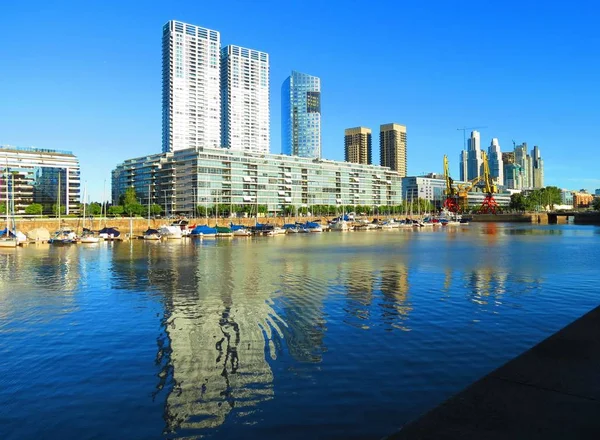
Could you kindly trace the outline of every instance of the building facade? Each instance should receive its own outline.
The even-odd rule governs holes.
[[[0,147],[0,203],[5,203],[7,189],[9,196],[9,205],[16,214],[24,214],[26,207],[34,203],[41,204],[43,208],[43,214],[56,214],[56,207],[60,204],[62,213],[69,214],[78,214],[80,199],[80,168],[78,159],[72,152],[46,149],[16,147],[6,145]]]
[[[459,176],[461,181],[465,181],[467,180],[468,172],[468,151],[466,150],[462,150],[460,154],[459,164],[460,164]]]
[[[228,45],[221,50],[221,127],[222,145],[230,150],[263,153],[268,153],[270,146],[269,68],[269,55],[264,52],[233,45]]]
[[[573,204],[573,190],[561,189],[561,205],[571,206],[572,208]]]
[[[346,206],[350,205],[371,206],[396,206],[402,203],[401,178],[397,172],[378,166],[304,158],[295,156],[253,153],[223,149],[194,148],[128,160],[118,165],[112,173],[113,203],[129,188],[134,187],[142,203],[155,203],[161,205],[167,214],[194,215],[198,206],[211,207],[218,203],[237,207],[265,205],[270,213],[279,213],[287,208],[308,207],[312,205]]]
[[[282,154],[313,158],[321,158],[321,85],[320,78],[299,72],[292,71],[291,75],[283,82],[281,96],[281,122]]]
[[[350,128],[345,130],[345,161],[360,164],[372,164],[372,140],[371,129],[363,127],[357,127],[355,128]]]
[[[381,166],[387,167],[399,173],[401,177],[406,177],[407,173],[407,133],[406,126],[394,123],[384,124],[380,126],[380,162]]]
[[[491,177],[495,180],[496,184],[502,186],[504,185],[504,171],[503,156],[500,147],[499,142],[497,138],[493,138],[489,147],[488,148],[488,159]]]
[[[169,21],[163,26],[162,49],[162,151],[166,152],[195,147],[221,147],[221,141],[220,39],[220,32],[177,21]]]
[[[573,208],[589,208],[592,203],[594,199],[593,195],[584,190],[582,190],[573,192]]]

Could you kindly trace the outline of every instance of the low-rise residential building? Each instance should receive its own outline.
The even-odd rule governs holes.
[[[594,197],[593,195],[584,190],[583,190],[573,192],[573,204],[574,208],[585,208],[590,207],[593,201]]]
[[[18,147],[7,145],[0,145],[0,190],[1,198],[0,203],[5,203],[7,187],[9,192],[10,206],[14,208],[14,214],[24,214],[27,207],[34,203],[42,205],[43,214],[53,214],[59,202],[61,206],[61,212],[68,214],[79,214],[80,192],[80,168],[78,158],[69,151],[65,151],[27,147]]]
[[[278,214],[287,208],[308,207],[312,205],[326,205],[397,206],[402,203],[402,182],[399,174],[385,167],[284,155],[254,153],[224,149],[212,149],[199,147],[126,160],[112,171],[112,195],[115,204],[127,188],[134,187],[141,203],[159,204],[167,214],[178,214],[193,216],[199,206],[211,207],[217,204],[236,206],[251,206],[266,205],[269,212]]]

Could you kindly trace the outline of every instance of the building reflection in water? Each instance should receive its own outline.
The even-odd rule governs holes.
[[[269,261],[276,253],[250,241],[205,240],[187,245],[180,243],[136,243],[132,255],[125,245],[116,252],[113,270],[117,272],[113,277],[115,284],[134,290],[144,283],[162,293],[165,309],[164,326],[165,332],[158,340],[157,362],[161,369],[157,391],[168,390],[165,409],[166,432],[187,436],[201,435],[202,430],[218,427],[229,417],[259,416],[259,404],[273,397],[273,374],[268,361],[276,358],[284,340],[287,348],[294,358],[303,361],[319,362],[323,347],[324,322],[322,301],[327,293],[325,282],[320,288],[306,280],[326,278],[302,255],[289,266],[290,259]]]
[[[381,314],[384,324],[406,331],[410,330],[407,321],[412,308],[409,299],[408,267],[402,263],[384,266],[380,271],[382,300],[381,305]]]

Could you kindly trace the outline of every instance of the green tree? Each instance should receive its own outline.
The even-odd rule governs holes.
[[[125,193],[120,197],[120,203],[123,207],[123,212],[129,216],[140,215],[143,213],[144,209],[142,205],[139,202],[134,188],[131,187],[126,189]]]
[[[53,204],[52,207],[52,211],[55,216],[59,215],[58,214],[58,206],[57,204]],[[60,215],[65,215],[66,213],[66,206],[62,205],[60,207]]]
[[[159,205],[157,204],[152,204],[150,207],[150,214],[154,216],[159,215],[163,212],[163,208]]]
[[[555,205],[561,204],[561,189],[557,187],[553,186],[549,186],[541,189],[541,196],[542,204],[549,207],[549,209],[553,209]]]
[[[43,210],[43,206],[41,204],[37,203],[30,204],[32,205],[27,206],[25,210],[25,214],[30,215],[41,215]]]
[[[100,215],[102,210],[102,208],[100,204],[96,202],[93,202],[86,206],[86,215]]]
[[[268,210],[268,209],[267,205],[258,205],[258,212],[262,214],[266,214]]]
[[[196,208],[197,215],[200,217],[205,217],[206,215],[206,211],[207,211],[204,205],[198,205]]]
[[[3,201],[1,204],[0,202],[0,214],[6,214],[6,205]]]
[[[592,206],[594,210],[600,211],[600,197],[595,197],[592,203]]]
[[[514,210],[519,211],[526,211],[527,209],[527,205],[528,203],[525,196],[521,193],[515,193],[511,195],[511,198],[509,206],[509,207]]]
[[[123,206],[119,205],[114,205],[108,208],[108,214],[112,216],[119,216],[123,214],[124,213],[124,209]]]

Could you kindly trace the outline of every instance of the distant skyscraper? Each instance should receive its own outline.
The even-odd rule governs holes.
[[[468,150],[462,150],[460,154],[460,180],[463,181],[467,181],[468,171]]]
[[[535,188],[544,188],[544,173],[543,160],[540,153],[538,146],[534,146],[531,156],[532,176],[532,186]]]
[[[519,165],[521,169],[522,173],[522,185],[519,189],[528,189],[533,187],[532,171],[531,162],[531,158],[527,151],[527,143],[522,143],[524,144],[519,145],[514,148],[514,160],[515,164]]]
[[[483,161],[482,160],[480,140],[480,133],[477,131],[471,131],[471,137],[467,140],[468,150],[468,163],[467,168],[468,172],[467,179],[470,180],[474,179],[480,176]]]
[[[401,177],[406,177],[407,173],[407,137],[406,126],[394,123],[384,124],[380,126],[380,165],[390,168],[399,173]]]
[[[493,177],[498,185],[504,185],[504,175],[503,156],[500,149],[499,142],[497,138],[492,138],[491,144],[488,148],[488,160],[490,171],[491,177]]]
[[[224,47],[221,51],[221,77],[222,107],[222,142],[224,147],[234,150],[268,153],[270,140],[269,125],[269,57],[267,53],[232,45]]]
[[[372,164],[372,152],[371,129],[363,127],[356,127],[356,128],[345,129],[345,161],[350,162],[364,164]]]
[[[195,147],[219,147],[221,143],[220,118],[221,114],[220,69],[219,51],[220,47],[220,36],[219,32],[176,21],[169,21],[163,26],[162,55],[162,151],[166,152]]]
[[[282,111],[281,120],[282,154],[316,158],[321,158],[321,85],[318,77],[293,71],[291,75],[285,80],[282,86],[282,100],[281,105]]]

